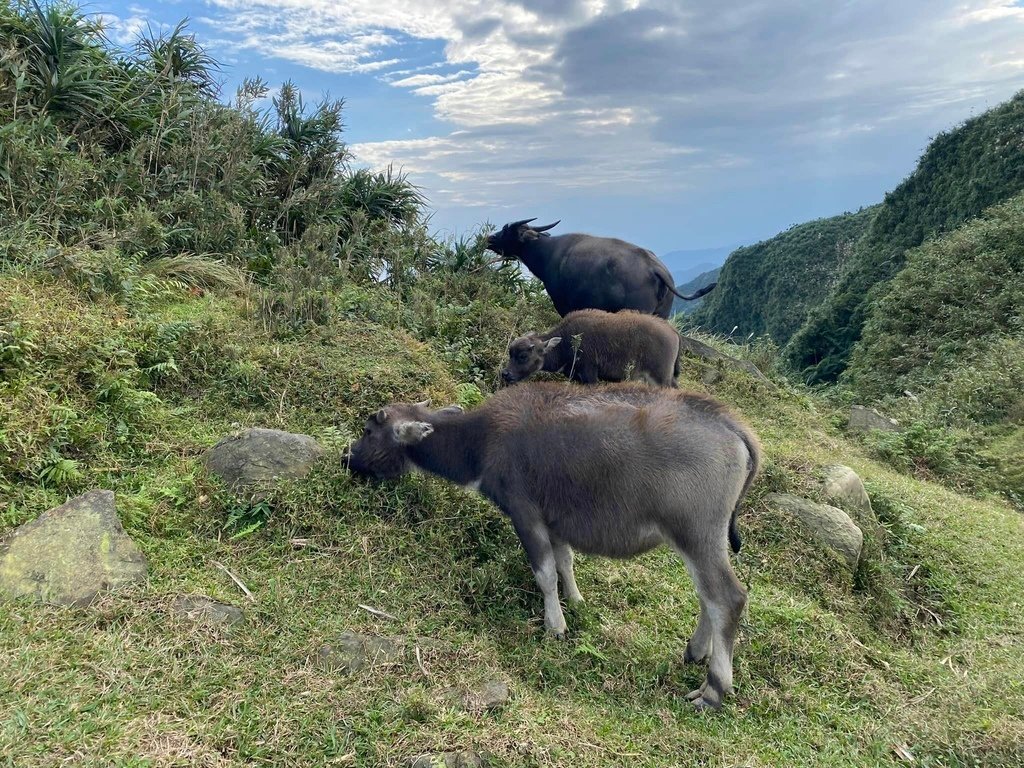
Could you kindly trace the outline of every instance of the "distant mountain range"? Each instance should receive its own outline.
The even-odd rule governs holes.
[[[659,258],[666,264],[675,279],[677,285],[681,285],[692,280],[702,273],[707,272],[721,266],[730,254],[738,245],[701,249],[679,250],[659,254]]]
[[[675,280],[677,289],[680,293],[689,294],[716,280],[723,264],[731,253],[739,246],[722,246],[713,248],[680,250],[668,252],[659,256],[669,269]],[[675,299],[672,309],[673,314],[680,312],[690,313],[700,306],[702,299],[688,302]]]
[[[691,294],[697,290],[717,281],[722,270],[721,265],[710,270],[701,273],[687,282],[677,284],[677,292],[685,294]],[[691,301],[684,301],[678,298],[674,299],[671,313],[675,314],[679,313],[688,314],[694,312],[702,303],[706,297],[702,297]]]

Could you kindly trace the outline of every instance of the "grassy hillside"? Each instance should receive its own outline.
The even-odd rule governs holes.
[[[692,320],[717,333],[730,334],[734,328],[739,336],[768,335],[778,344],[785,344],[807,318],[811,310],[823,301],[854,250],[854,245],[869,225],[878,208],[872,207],[858,212],[819,220],[796,226],[768,240],[734,251],[721,269],[716,289],[703,300]]]
[[[331,322],[285,338],[266,330],[250,297],[171,291],[132,305],[89,295],[59,276],[6,274],[2,277],[3,317],[23,341],[4,369],[3,432],[15,451],[5,460],[0,531],[7,531],[68,496],[96,485],[115,490],[122,521],[151,561],[147,585],[111,594],[89,609],[60,609],[21,604],[0,613],[0,760],[16,766],[48,766],[74,755],[84,762],[131,766],[315,763],[394,765],[419,752],[461,748],[488,749],[498,765],[677,765],[681,753],[695,764],[896,765],[903,747],[923,765],[1015,765],[1024,728],[1024,666],[1013,639],[1024,632],[1021,517],[998,502],[970,499],[875,464],[834,429],[828,407],[799,392],[765,386],[727,369],[714,390],[751,420],[764,441],[769,465],[741,519],[746,543],[738,567],[752,594],[737,657],[739,695],[719,717],[698,716],[681,697],[702,673],[678,662],[698,606],[684,569],[667,551],[623,563],[581,557],[578,580],[590,603],[569,615],[573,635],[565,644],[543,640],[539,595],[508,522],[476,497],[430,478],[411,477],[397,484],[370,487],[350,479],[338,454],[365,414],[393,399],[457,400],[461,390],[437,350],[367,316],[399,312],[398,298],[374,288],[356,309],[343,292]],[[838,461],[850,463],[866,478],[883,526],[868,532],[870,557],[851,587],[834,557],[816,547],[794,523],[758,500],[770,490],[812,491],[819,467]],[[283,485],[264,506],[237,500],[202,471],[200,452],[240,424],[306,431],[330,448],[309,479]],[[321,670],[314,658],[321,645],[348,630],[416,637],[422,654],[349,678]],[[193,626],[170,613],[174,596],[198,592],[241,605],[249,618],[239,630]],[[512,700],[497,714],[468,714],[452,703],[446,690],[497,674],[511,683]],[[58,473],[33,466],[33,459],[56,446],[68,464]],[[254,592],[248,603],[213,562],[225,563]],[[688,362],[683,384],[700,389],[701,366]],[[393,621],[370,615],[359,603],[396,615]],[[176,362],[157,378],[152,359]]]
[[[1024,190],[1024,92],[1007,102],[933,139],[914,172],[885,198],[863,239],[859,242],[826,300],[815,310],[789,344],[788,358],[809,382],[833,381],[844,370],[866,322],[870,305],[905,263],[907,249],[917,246],[932,236],[953,230],[988,207]]]
[[[1024,765],[1023,534],[1022,516],[998,496],[967,496],[876,460],[880,449],[844,438],[840,412],[828,399],[781,381],[762,383],[741,372],[686,359],[680,383],[730,402],[755,427],[765,445],[766,467],[739,519],[746,543],[736,568],[752,593],[736,657],[737,695],[718,716],[698,715],[682,697],[705,673],[679,662],[698,609],[693,588],[676,556],[662,550],[626,563],[580,557],[576,576],[589,603],[569,612],[570,638],[561,644],[544,639],[540,597],[510,524],[479,497],[421,474],[381,486],[358,483],[344,469],[340,456],[367,414],[396,399],[475,405],[491,391],[509,337],[552,322],[550,303],[512,267],[490,267],[478,239],[441,243],[427,237],[417,190],[399,176],[350,171],[336,101],[307,107],[288,87],[268,113],[253,108],[264,86],[251,82],[229,108],[212,95],[213,62],[184,30],[144,42],[129,56],[110,48],[75,10],[0,5],[0,535],[69,498],[94,487],[114,490],[121,522],[149,559],[149,580],[78,609],[22,602],[0,605],[0,766],[70,766],[404,765],[413,754],[471,748],[490,753],[493,766],[896,766],[1003,766]],[[203,452],[223,436],[248,425],[305,432],[325,446],[325,456],[305,480],[282,482],[263,498],[237,496],[204,471]],[[763,498],[771,491],[819,497],[822,469],[838,461],[853,466],[866,480],[880,522],[865,522],[865,556],[855,574]],[[321,666],[317,652],[347,630],[404,638],[409,653],[349,677]],[[246,622],[235,629],[193,624],[172,610],[177,596],[202,593],[245,608]],[[511,684],[510,702],[495,712],[467,711],[452,694],[496,675]],[[729,347],[769,370],[766,347]],[[216,563],[228,568],[252,591],[250,601]]]

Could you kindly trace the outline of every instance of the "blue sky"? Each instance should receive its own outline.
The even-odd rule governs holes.
[[[751,243],[800,222],[872,204],[910,172],[930,137],[1024,89],[1024,8],[1018,0],[323,0],[96,0],[86,10],[105,14],[110,38],[127,45],[147,24],[157,28],[189,17],[191,29],[224,66],[225,98],[245,76],[260,75],[273,86],[291,78],[311,103],[325,93],[346,99],[346,136],[360,164],[378,168],[392,162],[408,171],[431,201],[433,227],[443,233],[463,233],[479,225],[535,216],[545,221],[563,219],[556,232],[585,231],[631,240],[659,252]]]

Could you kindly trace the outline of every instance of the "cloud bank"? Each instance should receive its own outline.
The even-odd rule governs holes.
[[[482,206],[503,209],[574,194],[660,199],[759,177],[815,175],[826,157],[830,174],[859,173],[872,159],[865,147],[884,146],[889,137],[951,124],[974,111],[1006,98],[1024,85],[1024,8],[1012,0],[849,0],[838,4],[799,0],[486,0],[277,0],[211,0],[216,12],[212,21],[236,46],[327,72],[363,73],[380,79],[405,97],[428,100],[438,127],[435,135],[353,145],[358,161],[375,167],[394,162],[414,174],[437,206]],[[435,61],[410,63],[406,54],[411,41],[439,41],[443,55]]]

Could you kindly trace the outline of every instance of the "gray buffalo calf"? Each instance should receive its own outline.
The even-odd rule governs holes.
[[[573,551],[616,558],[632,557],[665,543],[679,553],[696,585],[701,613],[685,654],[686,661],[710,660],[706,681],[688,696],[698,708],[717,708],[732,687],[732,654],[747,593],[731,569],[727,542],[739,549],[734,513],[758,471],[760,450],[754,434],[719,402],[698,394],[626,384],[578,388],[551,383],[528,383],[502,390],[470,413],[453,406],[433,411],[424,403],[390,405],[368,418],[362,437],[349,448],[347,458],[351,471],[379,479],[394,478],[413,470],[425,471],[481,492],[509,517],[526,552],[543,597],[546,629],[560,637],[567,630],[559,600],[558,578],[567,601],[582,601],[573,573]]]
[[[532,332],[516,339],[508,346],[509,361],[500,374],[504,383],[509,384],[526,379],[538,371],[562,373],[586,385],[600,381],[616,382],[640,380],[659,386],[674,387],[678,369],[680,338],[678,332],[666,321],[658,317],[631,311],[612,313],[596,310],[582,310],[568,314],[558,326],[546,333]]]

